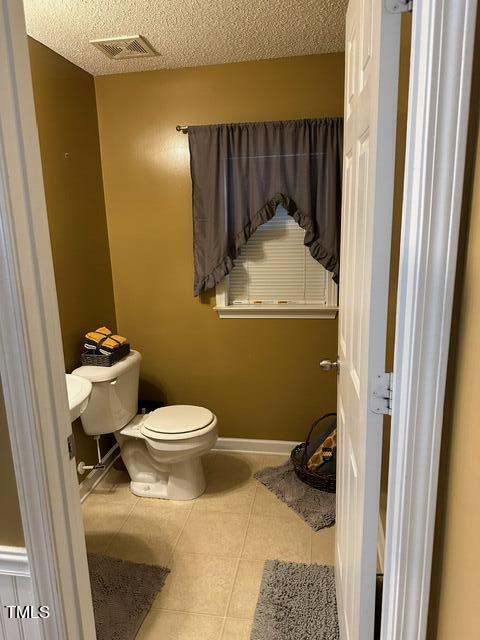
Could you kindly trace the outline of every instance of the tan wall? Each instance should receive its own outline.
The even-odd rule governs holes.
[[[432,579],[428,640],[477,640],[480,635],[480,439],[478,400],[480,396],[480,379],[478,373],[480,354],[480,140],[478,134],[478,122],[480,114],[480,76],[475,72],[471,109],[464,195],[464,206],[458,268],[444,421]],[[480,66],[480,13],[477,22],[477,38],[474,70]]]
[[[20,514],[17,490],[14,471],[7,423],[2,390],[0,383],[0,484],[1,488],[0,495],[0,545],[11,546],[24,546],[23,529]]]
[[[193,297],[191,188],[187,136],[175,131],[175,124],[189,124],[287,119],[343,115],[343,54],[334,54],[175,70],[96,77],[96,85],[102,159],[118,328],[142,354],[142,394],[149,399],[164,398],[170,403],[190,403],[208,406],[218,415],[220,432],[222,436],[285,439],[303,439],[311,419],[336,407],[336,376],[319,372],[319,359],[336,356],[337,326],[334,320],[220,320],[213,309],[214,299],[206,296],[199,300]]]
[[[29,39],[30,59],[49,223],[61,324],[65,362],[67,372],[78,365],[82,334],[88,329],[103,324],[114,327],[116,323],[101,170],[94,83],[93,77],[33,39]],[[0,544],[16,546],[24,544],[8,431],[0,388],[0,522]],[[74,427],[76,435],[78,459],[93,460],[96,454],[93,439],[85,437],[78,420]]]
[[[116,322],[102,180],[94,83],[93,77],[35,40],[29,38],[30,58],[49,224],[64,350],[66,370],[70,371],[79,364],[82,334],[104,324],[114,328]],[[74,426],[77,444],[77,459],[95,460],[96,451],[93,439],[84,435],[79,420]]]

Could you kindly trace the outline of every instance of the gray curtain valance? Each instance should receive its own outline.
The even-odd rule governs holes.
[[[258,227],[274,216],[278,205],[282,205],[306,232],[304,242],[313,257],[335,275],[334,279],[338,283],[340,232],[343,128],[343,118],[326,118],[322,119],[201,126],[190,126],[188,132],[190,150],[193,199],[194,268],[195,272],[194,295],[216,286],[232,269],[241,249]]]

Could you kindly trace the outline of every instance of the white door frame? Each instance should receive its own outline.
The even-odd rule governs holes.
[[[455,279],[468,121],[477,0],[413,0],[412,48],[399,275],[397,305],[392,417],[383,600],[382,640],[422,640],[426,636],[444,399]]]
[[[74,461],[69,459],[66,438],[71,428],[66,392],[65,372],[56,292],[50,244],[23,8],[22,0],[0,0],[0,370],[25,538],[36,606],[49,605],[52,615],[38,623],[39,637],[45,640],[91,640],[95,634],[79,496]]]
[[[389,499],[386,542],[383,640],[420,640],[425,637],[443,406],[463,177],[476,1],[414,0],[411,81],[397,323]],[[0,0],[0,368],[27,549],[37,604],[50,604],[55,615],[39,624],[44,640],[89,640],[95,636],[79,502],[74,481],[74,467],[67,453],[65,434],[69,422],[60,329],[49,238],[22,3],[18,0]]]

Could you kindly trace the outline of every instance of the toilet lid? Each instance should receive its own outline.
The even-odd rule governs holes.
[[[214,417],[211,411],[205,408],[191,405],[173,405],[160,408],[148,414],[143,423],[142,429],[152,434],[178,434],[196,431],[205,427],[211,423]]]

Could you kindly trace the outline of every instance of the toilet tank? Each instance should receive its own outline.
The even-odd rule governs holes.
[[[82,426],[87,435],[98,435],[115,432],[123,428],[137,414],[139,377],[141,356],[139,352],[132,350],[129,354],[111,367],[89,366],[82,366],[74,370],[72,374],[88,379],[92,384],[92,391],[86,408],[81,417]]]

